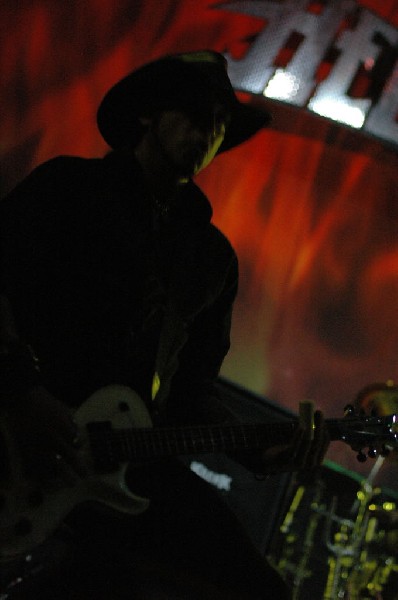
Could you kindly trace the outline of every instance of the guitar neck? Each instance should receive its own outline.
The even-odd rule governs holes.
[[[268,424],[245,424],[173,427],[102,430],[96,426],[90,433],[90,440],[94,455],[101,455],[101,448],[113,457],[117,461],[131,461],[148,460],[160,457],[207,453],[230,452],[246,449],[251,449],[275,445],[281,439],[285,440],[289,438],[296,425],[292,423],[274,423],[271,428]]]
[[[90,439],[94,454],[101,454],[101,447],[117,461],[130,461],[149,460],[154,458],[181,455],[209,453],[230,453],[235,451],[260,449],[288,443],[298,425],[297,421],[284,421],[272,423],[195,426],[127,429],[103,429],[96,427],[90,433]],[[338,426],[339,420],[330,420],[326,422],[331,440],[342,439]]]
[[[292,423],[275,423],[273,427],[261,424],[239,424],[216,426],[196,426],[177,428],[152,429],[145,431],[134,431],[128,436],[130,442],[128,448],[129,458],[152,458],[158,456],[166,456],[208,453],[229,452],[272,446],[279,443],[283,440],[289,439],[296,425]]]
[[[116,429],[96,427],[89,431],[90,441],[94,456],[102,458],[108,463],[110,458],[118,462],[148,460],[161,457],[224,452],[228,453],[241,450],[265,449],[278,445],[288,444],[298,426],[298,419],[291,421],[281,421],[273,423],[252,423],[224,425],[199,425],[179,427]],[[362,443],[369,445],[374,441],[373,433],[365,434],[366,426],[374,426],[374,420],[382,430],[376,434],[380,442],[393,440],[396,446],[396,432],[392,435],[389,428],[385,426],[383,418],[347,416],[342,419],[325,419],[330,441],[341,440],[346,443]]]

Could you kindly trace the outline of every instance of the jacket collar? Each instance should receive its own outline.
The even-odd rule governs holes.
[[[134,156],[115,150],[107,154],[103,159],[105,168],[110,170],[113,174],[113,179],[119,190],[130,195],[132,191],[136,203],[144,202],[151,205],[152,200],[140,165]],[[210,223],[213,213],[212,208],[208,199],[198,186],[191,180],[181,188],[181,189],[171,207],[169,214],[172,219],[187,221],[198,227],[203,227]],[[143,192],[137,198],[137,189]]]

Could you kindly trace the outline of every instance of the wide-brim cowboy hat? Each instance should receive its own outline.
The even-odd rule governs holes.
[[[167,56],[147,64],[127,76],[113,86],[104,97],[98,109],[97,122],[100,133],[108,144],[114,149],[138,140],[143,129],[139,117],[151,116],[158,111],[169,109],[188,108],[192,111],[200,111],[207,103],[219,102],[227,109],[229,117],[224,140],[218,152],[224,152],[246,141],[261,129],[269,124],[271,117],[267,111],[239,101],[234,91],[227,73],[227,62],[223,55],[213,51],[208,50]]]

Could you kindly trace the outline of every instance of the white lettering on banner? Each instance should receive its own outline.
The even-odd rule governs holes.
[[[308,104],[308,108],[322,115],[358,128],[362,127],[372,102],[370,98],[358,99],[350,98],[347,94],[351,83],[358,70],[358,66],[366,61],[375,64],[381,47],[373,43],[372,39],[376,31],[382,34],[393,43],[398,43],[398,32],[367,11],[362,11],[359,21],[355,30],[345,30],[335,44],[342,52],[328,78],[318,86],[316,92]]]
[[[398,65],[396,62],[394,70],[384,89],[379,101],[371,108],[370,113],[365,122],[364,129],[371,134],[389,141],[398,144],[398,124],[397,120],[398,112]]]
[[[323,116],[398,144],[398,125],[396,119],[398,111],[398,68],[395,63],[398,57],[398,30],[358,4],[355,0],[326,0],[314,10],[310,7],[315,3],[308,0],[289,0],[285,2],[246,0],[219,5],[215,8],[265,19],[264,28],[251,44],[245,56],[237,60],[226,54],[232,83],[236,89],[301,106]],[[324,61],[328,62],[330,56],[334,56],[325,79],[317,76],[317,71]],[[351,90],[361,70],[365,75],[365,86],[361,92]],[[287,64],[278,64],[278,55],[287,45],[289,49]]]
[[[215,472],[209,469],[203,464],[196,461],[192,461],[190,465],[190,469],[194,472],[200,477],[209,483],[221,490],[230,491],[231,487],[232,477],[225,474]]]

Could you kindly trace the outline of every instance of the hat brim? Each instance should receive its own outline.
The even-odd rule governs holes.
[[[224,140],[218,151],[218,154],[229,150],[243,143],[271,122],[271,115],[264,109],[240,101],[233,89],[221,60],[225,62],[225,58],[217,53],[209,53],[219,61],[216,63],[186,64],[172,57],[164,58],[145,65],[124,78],[113,86],[104,97],[99,107],[97,115],[97,123],[100,133],[110,147],[115,149],[124,145],[138,141],[142,132],[140,117],[151,115],[157,110],[182,106],[193,98],[196,104],[206,93],[226,104],[230,116]]]
[[[218,154],[232,149],[248,140],[262,129],[269,126],[272,119],[270,113],[264,109],[260,108],[238,101],[231,113],[231,119],[229,124],[222,144],[219,149]]]

